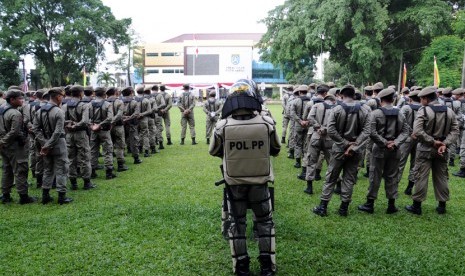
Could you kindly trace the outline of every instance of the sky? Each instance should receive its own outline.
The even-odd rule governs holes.
[[[159,43],[182,34],[189,33],[266,33],[266,26],[256,22],[267,16],[268,12],[278,5],[284,4],[285,0],[195,0],[195,1],[183,0],[102,0],[103,4],[111,8],[113,13],[117,19],[126,18],[132,18],[132,26],[141,38],[142,42],[149,43]]]

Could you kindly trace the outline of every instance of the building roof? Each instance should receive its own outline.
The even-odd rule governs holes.
[[[180,43],[186,40],[194,40],[194,35],[196,40],[251,40],[255,43],[258,43],[264,33],[205,33],[195,34],[191,33],[189,34],[183,34],[165,41],[162,43]]]

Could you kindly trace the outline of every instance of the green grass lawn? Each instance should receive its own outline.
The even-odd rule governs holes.
[[[104,179],[104,171],[98,171],[99,177],[94,181],[98,187],[90,191],[81,190],[68,192],[75,202],[62,206],[55,202],[48,205],[37,204],[19,205],[17,193],[12,194],[16,203],[0,206],[0,275],[223,275],[231,275],[230,247],[220,234],[222,187],[214,187],[214,182],[222,177],[219,170],[220,159],[209,156],[205,138],[205,116],[200,107],[195,110],[198,145],[192,146],[188,135],[185,146],[180,145],[180,114],[175,106],[171,111],[173,146],[168,146],[157,155],[143,159],[143,163],[137,166],[132,164],[132,158],[128,157],[129,172],[118,173],[118,178],[108,181]],[[311,209],[319,203],[319,196],[323,182],[315,182],[315,195],[309,196],[303,193],[306,184],[295,177],[299,171],[292,166],[294,162],[286,157],[286,147],[281,153],[273,162],[276,178],[276,208],[274,215],[277,237],[277,264],[280,275],[378,274],[393,275],[442,275],[465,274],[465,209],[464,198],[465,184],[462,179],[451,176],[450,183],[451,198],[446,216],[438,216],[435,211],[436,204],[431,183],[427,201],[423,205],[423,216],[413,216],[402,208],[412,200],[402,193],[406,185],[406,176],[400,184],[398,206],[403,209],[395,215],[385,215],[386,202],[382,186],[374,215],[357,212],[357,205],[364,203],[368,184],[367,179],[362,176],[364,169],[360,171],[348,217],[344,218],[336,214],[340,201],[336,195],[330,203],[328,217],[322,218],[312,214]],[[252,258],[252,269],[258,272],[257,244],[249,239],[249,252]],[[281,106],[271,105],[271,109],[281,132]],[[31,195],[40,196],[40,190],[31,187]],[[82,179],[78,182],[82,189]]]

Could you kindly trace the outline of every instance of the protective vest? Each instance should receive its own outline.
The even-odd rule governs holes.
[[[67,107],[65,116],[65,120],[71,120],[75,122],[80,122],[82,119],[82,111],[80,114],[77,110],[77,108],[81,102],[80,101],[70,100],[69,100],[66,105]],[[70,111],[72,111],[72,115],[74,115],[75,116],[70,116]]]
[[[422,105],[416,104],[409,104],[409,105],[413,112],[412,111],[411,119],[410,126],[413,130],[413,127],[414,121],[416,117],[416,115],[421,106]]]
[[[34,101],[33,101],[29,103],[30,107],[29,109],[29,113],[30,123],[33,124],[34,120],[35,114],[40,108],[40,102]]]
[[[226,123],[223,129],[224,153],[223,161],[224,171],[224,178],[229,185],[248,184],[264,184],[273,180],[270,158],[270,136],[272,129],[272,125],[266,121],[262,116],[257,116],[249,120],[236,120],[230,117],[226,119]]]
[[[8,110],[9,110],[13,108],[12,106],[8,105],[4,105],[0,107],[0,118],[1,116],[0,125],[0,136],[4,137],[3,136],[11,130],[7,127],[5,120],[4,115]]]
[[[345,112],[345,118],[343,122],[343,126],[339,133],[341,136],[350,141],[351,141],[350,137],[346,137],[345,134],[347,130],[347,124],[349,117],[356,116],[357,128],[355,134],[356,137],[359,136],[362,131],[362,125],[360,121],[360,116],[359,114],[361,110],[361,105],[359,104],[355,104],[354,106],[350,106],[346,104],[343,102],[341,102],[340,105],[343,108]]]
[[[54,108],[59,108],[55,105],[53,105],[48,103],[41,107],[39,117],[39,122],[40,130],[41,128],[43,134],[46,139],[50,139],[54,131],[54,129],[50,121],[49,114],[50,111]]]
[[[379,109],[383,112],[385,119],[385,123],[383,132],[381,135],[387,140],[395,140],[398,136],[399,135],[398,122],[399,109],[395,108],[389,109],[382,107]],[[394,129],[394,133],[392,133],[392,131],[388,132],[388,130],[391,130]]]
[[[444,98],[443,100],[445,105],[451,108],[453,108],[453,100],[450,98]]]
[[[444,105],[440,106],[436,105],[427,105],[433,110],[434,114],[432,129],[431,135],[432,134],[434,139],[436,140],[443,141],[446,139],[447,135],[448,128],[447,125],[449,120],[447,118],[447,113],[448,107]],[[438,119],[436,115],[440,113],[446,113],[444,125],[440,136],[434,136],[437,130],[436,127]],[[423,110],[424,112],[424,116],[429,119],[427,115],[426,106]],[[426,128],[426,121],[424,121],[424,128]]]
[[[98,123],[102,121],[103,121],[102,110],[104,102],[105,101],[95,102],[97,101],[93,101],[91,102],[92,108],[92,115],[91,122],[94,123]]]

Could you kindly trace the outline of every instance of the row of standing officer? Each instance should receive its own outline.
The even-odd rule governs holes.
[[[348,86],[338,91],[326,85],[317,86],[315,95],[311,98],[306,96],[306,86],[299,86],[292,92],[299,93],[299,97],[294,96],[296,100],[287,100],[286,108],[283,112],[297,125],[294,139],[303,139],[293,145],[302,145],[303,153],[298,152],[296,158],[302,157],[303,168],[299,178],[307,181],[306,193],[313,194],[313,180],[318,179],[320,162],[324,158],[329,163],[320,203],[313,211],[320,215],[326,215],[326,207],[334,190],[341,194],[342,203],[338,213],[346,215],[359,168],[366,150],[373,153],[367,156],[367,167],[370,185],[366,203],[359,206],[359,210],[372,213],[382,177],[384,177],[388,203],[387,214],[399,211],[395,206],[398,185],[409,154],[417,148],[415,143],[419,143],[418,148],[428,152],[437,160],[447,158],[457,139],[458,129],[457,117],[452,109],[439,102],[435,88],[429,87],[423,90],[414,88],[413,95],[406,104],[399,104],[402,108],[394,106],[395,92],[392,87],[385,89],[381,82],[367,88],[369,98],[360,101],[361,94],[355,93],[355,89]],[[421,212],[420,204],[425,198],[425,177],[429,172],[431,159],[418,159],[422,154],[412,154],[409,181],[406,193],[410,193],[416,183],[413,197],[414,203],[406,209],[417,214]],[[443,168],[438,164],[433,170],[436,197],[439,202],[437,213],[445,213],[445,203],[448,199],[447,176],[446,169],[442,173],[435,168]],[[420,100],[423,105],[422,110],[425,114],[424,125],[417,125],[417,132],[414,131],[415,114],[420,110]],[[433,147],[428,144],[432,138],[436,142]],[[299,167],[300,163],[298,158],[294,166]],[[449,150],[445,153],[440,151],[444,150],[443,145]],[[299,135],[306,128],[307,134]],[[310,109],[309,113],[304,112],[306,107]],[[439,136],[438,129],[444,132]],[[343,99],[337,99],[339,94]],[[291,155],[301,149],[296,149]],[[374,98],[370,92],[374,92]],[[368,142],[374,143],[368,146]],[[291,148],[291,137],[289,143]]]

